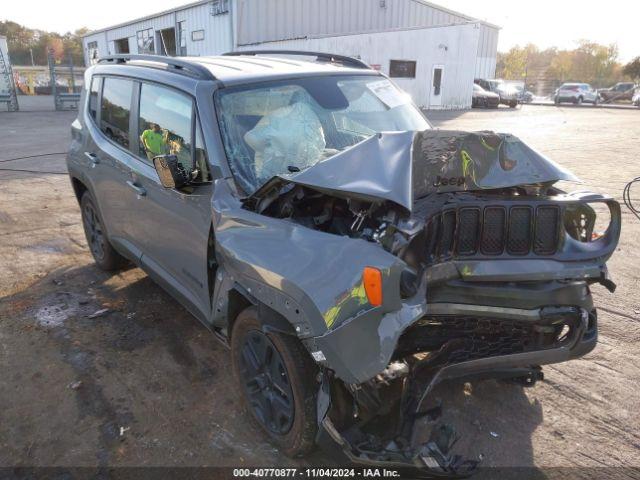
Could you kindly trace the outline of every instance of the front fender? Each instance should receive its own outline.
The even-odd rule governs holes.
[[[212,203],[217,259],[229,279],[245,288],[257,300],[272,308],[289,320],[301,337],[318,337],[336,328],[348,320],[373,310],[382,315],[401,309],[399,282],[405,263],[376,244],[363,240],[344,237],[313,230],[290,221],[273,218],[246,210],[232,194],[226,179],[216,181]],[[382,272],[383,286],[383,305],[375,308],[368,302],[362,282],[362,271],[367,266],[378,268]]]

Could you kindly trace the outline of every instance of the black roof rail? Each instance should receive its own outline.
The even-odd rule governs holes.
[[[103,63],[124,64],[135,61],[145,61],[165,64],[172,71],[176,73],[182,73],[203,80],[216,80],[216,77],[205,67],[197,63],[166,56],[156,55],[126,54],[118,54],[103,57],[98,60],[98,63]]]
[[[320,61],[330,63],[337,63],[354,68],[367,69],[371,69],[371,67],[361,60],[351,57],[329,53],[308,51],[290,50],[281,50],[274,49],[270,50],[249,50],[228,52],[223,54],[225,56],[239,56],[246,55],[250,56],[276,54],[280,55],[303,56],[316,56],[316,61]]]

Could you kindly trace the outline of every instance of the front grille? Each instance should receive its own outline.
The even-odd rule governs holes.
[[[534,323],[508,319],[468,316],[432,316],[423,318],[404,332],[399,340],[395,355],[399,358],[418,353],[430,352],[429,360],[432,366],[440,366],[478,359],[556,348],[573,338],[579,319],[579,314],[566,316],[551,323],[547,322]]]
[[[426,251],[431,262],[449,259],[458,256],[470,256],[479,254],[485,256],[518,255],[553,255],[557,251],[560,240],[560,209],[553,205],[543,205],[536,208],[525,205],[510,206],[464,207],[457,209],[448,209],[433,217],[427,222],[426,233]]]

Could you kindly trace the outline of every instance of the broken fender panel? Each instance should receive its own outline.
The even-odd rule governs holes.
[[[213,219],[216,236],[216,253],[219,263],[225,266],[226,273],[259,300],[276,309],[280,303],[268,301],[275,295],[285,295],[299,308],[277,311],[296,325],[302,315],[308,324],[308,333],[313,336],[320,336],[351,318],[368,313],[378,317],[401,308],[399,289],[400,273],[405,265],[400,259],[382,249],[378,245],[364,240],[334,235],[310,229],[296,223],[272,218],[243,209],[242,204],[231,195],[226,181],[220,179],[216,183],[213,199]],[[362,280],[363,269],[368,266],[381,270],[384,305],[374,308],[367,300]]]

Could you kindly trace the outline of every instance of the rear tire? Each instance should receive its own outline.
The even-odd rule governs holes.
[[[107,271],[112,271],[120,269],[127,265],[127,260],[116,251],[108,240],[103,221],[98,209],[95,201],[88,190],[81,196],[80,206],[83,226],[87,242],[95,262],[100,269]]]
[[[240,313],[235,320],[231,336],[231,353],[234,376],[240,388],[244,406],[273,443],[279,447],[286,455],[293,457],[304,456],[313,449],[318,428],[317,424],[316,401],[318,386],[316,379],[318,371],[305,348],[296,337],[271,331],[264,333],[255,307],[249,307]]]

